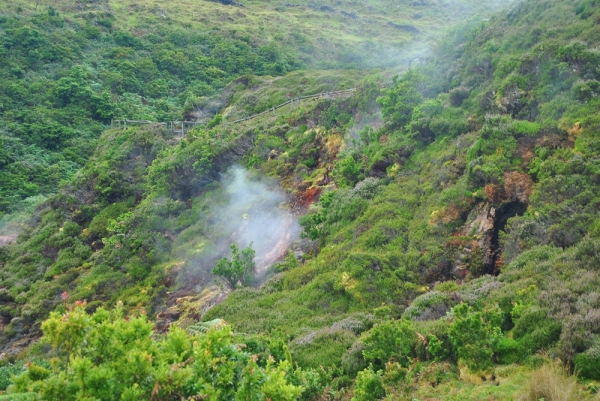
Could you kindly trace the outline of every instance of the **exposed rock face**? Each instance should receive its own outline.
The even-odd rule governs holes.
[[[496,209],[487,202],[479,204],[472,209],[467,219],[467,221],[460,235],[465,236],[472,236],[474,241],[464,244],[456,256],[453,272],[454,276],[461,281],[471,274],[480,273],[477,271],[472,271],[477,268],[470,263],[466,263],[467,260],[471,260],[473,255],[479,251],[483,251],[483,264],[489,265],[492,259],[491,250],[491,241],[494,236],[494,232],[496,216]]]
[[[509,218],[523,214],[527,208],[527,203],[517,200],[508,202],[496,207],[488,202],[481,203],[472,210],[462,231],[461,235],[474,237],[474,241],[464,246],[457,256],[453,273],[460,281],[471,274],[499,274],[502,263],[500,256],[502,251],[499,242],[499,232],[504,229]],[[464,263],[465,258],[478,261],[477,265],[468,265]]]
[[[526,211],[531,191],[531,181],[527,174],[512,171],[505,173],[503,179],[504,185],[486,185],[485,190],[487,202],[480,203],[472,209],[462,230],[459,235],[473,238],[473,242],[465,244],[457,256],[453,273],[461,280],[470,274],[499,274],[502,263],[501,256],[502,250],[499,243],[499,232],[504,229],[509,218],[522,214]],[[463,261],[470,260],[470,265]]]
[[[6,322],[10,319],[10,328],[12,332],[10,343],[0,344],[0,360],[13,357],[21,353],[33,343],[38,340],[41,335],[40,330],[32,325],[32,322],[25,318],[19,317],[11,318],[8,316],[2,316],[0,319],[0,328],[4,328],[7,326]]]
[[[479,205],[474,211],[476,212],[475,220],[470,224],[465,227],[466,234],[475,232],[478,247],[483,251],[483,262],[484,266],[488,267],[487,272],[489,272],[489,268],[494,264],[495,254],[494,238],[497,237],[496,228],[496,223],[497,217],[495,208],[487,203]]]

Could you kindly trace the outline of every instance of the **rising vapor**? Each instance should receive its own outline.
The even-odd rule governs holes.
[[[222,176],[226,197],[226,203],[212,206],[212,223],[223,231],[232,233],[228,243],[234,242],[243,249],[251,244],[256,253],[257,276],[263,276],[266,269],[284,255],[291,244],[298,239],[301,230],[296,218],[286,207],[287,196],[280,188],[275,180],[256,180],[251,178],[248,171],[239,166],[233,166]]]

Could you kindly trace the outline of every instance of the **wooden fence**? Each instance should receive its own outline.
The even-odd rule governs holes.
[[[289,104],[290,104],[292,109],[296,107],[300,107],[302,100],[315,99],[326,99],[349,94],[355,92],[357,88],[354,88],[345,90],[329,92],[324,92],[317,94],[297,97],[290,100],[281,104],[270,108],[260,113],[252,115],[248,117],[236,120],[230,123],[238,123],[250,120],[254,118],[268,113],[272,113],[276,116],[276,110],[277,110]]]
[[[204,125],[208,122],[204,121],[176,121],[160,122],[156,122],[145,120],[136,120],[120,119],[118,120],[111,120],[111,128],[119,128],[124,130],[127,129],[127,125],[143,125],[147,124],[162,125],[166,127],[166,129],[170,131],[174,134],[181,134],[182,137],[187,132],[198,125]]]
[[[224,121],[225,124],[235,124],[250,120],[262,115],[270,113],[277,116],[277,110],[287,105],[291,105],[291,110],[301,106],[303,100],[318,99],[329,99],[338,97],[348,95],[356,91],[356,88],[346,90],[327,92],[322,92],[318,94],[295,97],[279,105],[270,108],[262,112],[244,118],[229,122]],[[175,135],[180,134],[183,138],[186,133],[198,125],[206,125],[208,121],[179,121],[157,122],[142,120],[117,119],[111,121],[111,128],[127,129],[127,125],[137,125],[152,124],[165,126],[167,130],[171,131]]]

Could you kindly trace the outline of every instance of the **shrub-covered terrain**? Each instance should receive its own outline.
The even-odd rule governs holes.
[[[160,16],[154,29],[164,29],[164,34],[139,33],[146,10],[127,11],[124,3],[113,4],[122,32],[95,22],[101,40],[73,34],[81,42],[79,57],[62,75],[48,76],[46,100],[26,107],[6,106],[6,141],[65,158],[76,138],[90,148],[74,151],[81,159],[63,178],[69,178],[35,212],[14,245],[0,247],[0,314],[7,364],[0,369],[0,384],[10,399],[59,399],[64,392],[75,399],[323,399],[572,400],[597,398],[600,375],[599,218],[600,192],[598,93],[600,86],[600,5],[595,1],[521,0],[500,12],[478,17],[439,36],[434,49],[403,74],[382,61],[379,69],[291,70],[326,66],[322,50],[300,46],[300,35],[277,37],[275,26],[266,44],[254,39],[256,26],[227,31],[243,18],[293,22],[298,31],[326,18],[315,33],[331,39],[336,67],[366,67],[343,58],[342,44],[358,35],[351,24],[387,17],[377,38],[409,34],[407,15],[429,41],[441,10],[481,11],[463,4],[412,2],[391,18],[381,2],[265,6],[261,1],[234,7],[212,2],[201,5],[221,14],[222,30],[196,29],[196,16],[188,14],[182,22],[194,30],[176,35],[177,25],[167,23],[175,8],[149,8]],[[8,120],[22,111],[40,107],[49,114],[73,113],[90,132],[90,140],[58,133],[62,147],[49,148],[25,135],[26,120]],[[153,81],[137,75],[142,67],[131,67],[140,89],[116,91],[104,78],[112,73],[125,74],[107,54],[127,53],[122,65],[149,58],[174,96],[146,95]],[[99,112],[123,113],[136,92],[140,103],[126,116],[160,121],[187,115],[211,120],[180,139],[158,124],[109,129]],[[28,26],[38,20],[63,21],[64,26],[37,28],[40,37],[75,27],[84,16],[49,9],[41,14],[8,17],[1,23]],[[229,123],[300,96],[356,87],[352,94],[306,100],[237,124]],[[157,56],[179,51],[187,57],[189,70],[177,72],[158,66]],[[11,77],[18,85],[51,73],[52,62],[42,59],[22,76]],[[63,84],[83,97],[56,104]],[[20,199],[53,192],[58,181],[42,180],[55,187],[19,195]],[[19,64],[30,53],[14,50],[5,61]],[[19,191],[34,180],[24,177],[13,187]],[[334,39],[329,30],[335,23],[345,32]],[[117,353],[108,362],[102,347]],[[223,75],[203,77],[217,68]],[[119,44],[126,31],[130,42]]]
[[[0,6],[0,76],[2,80],[0,104],[2,127],[0,142],[0,216],[20,211],[33,201],[56,192],[59,183],[72,177],[92,153],[99,135],[113,118],[159,121],[204,118],[215,112],[215,107],[202,102],[206,97],[219,93],[232,79],[248,74],[279,76],[296,69],[310,67],[335,68],[379,67],[396,65],[421,52],[440,29],[476,12],[487,12],[498,4],[492,0],[474,6],[466,1],[454,15],[443,16],[449,5],[408,5],[393,16],[384,11],[392,6],[389,0],[375,2],[366,7],[354,2],[341,2],[335,6],[317,6],[307,3],[292,5],[274,5],[270,2],[254,1],[242,7],[204,1],[180,4],[126,1],[64,2],[18,0]]]
[[[93,151],[99,136],[114,117],[158,121],[180,120],[195,107],[196,99],[215,94],[234,78],[245,73],[281,75],[300,66],[300,61],[275,42],[258,43],[226,33],[218,33],[207,28],[190,31],[163,19],[141,22],[129,30],[124,30],[107,3],[104,8],[74,17],[66,16],[51,6],[29,13],[10,10],[0,17],[2,59],[0,63],[2,82],[0,109],[2,116],[2,152],[0,156],[0,172],[3,185],[0,194],[0,214],[18,211],[22,199],[40,194],[45,195],[55,192],[59,182],[69,178],[83,166]]]

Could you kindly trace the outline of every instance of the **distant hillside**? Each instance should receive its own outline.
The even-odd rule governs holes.
[[[295,69],[393,67],[406,65],[406,60],[429,50],[435,37],[448,27],[477,13],[489,14],[498,1],[452,3],[420,2],[401,4],[390,1],[371,2],[367,5],[351,2],[337,2],[333,4],[249,2],[238,5],[234,2],[126,2],[39,1],[19,0],[0,5],[0,36],[2,43],[0,110],[2,121],[0,160],[0,216],[6,215],[0,223],[0,237],[11,240],[20,219],[5,227],[19,210],[29,214],[33,206],[56,191],[59,183],[71,178],[93,152],[97,139],[112,118],[145,119],[155,121],[181,120],[197,107],[203,98],[216,94],[234,79],[246,74],[279,76]]]

